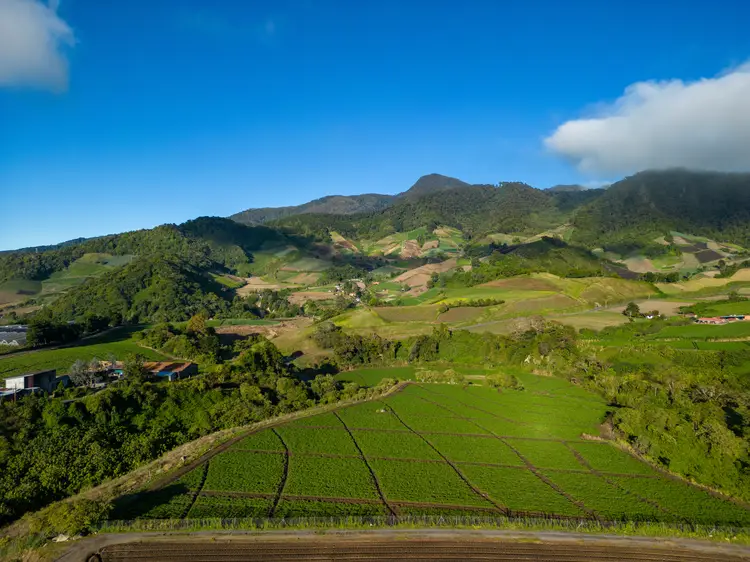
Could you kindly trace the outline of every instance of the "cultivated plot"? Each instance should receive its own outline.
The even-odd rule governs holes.
[[[741,505],[719,497],[668,476],[606,442],[591,441],[607,411],[607,405],[596,396],[560,379],[518,374],[523,390],[502,390],[470,385],[412,384],[397,394],[249,434],[192,471],[114,515],[123,518],[269,517],[496,514],[591,519],[750,525],[750,511]]]

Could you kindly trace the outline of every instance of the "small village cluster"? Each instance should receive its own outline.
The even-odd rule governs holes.
[[[5,378],[5,387],[0,389],[0,401],[9,398],[13,399],[37,393],[52,393],[61,385],[67,387],[75,384],[70,375],[58,375],[56,369],[52,369]],[[190,377],[198,373],[198,365],[191,362],[145,362],[144,368],[150,378],[156,381],[162,380],[171,382],[177,380]],[[114,382],[121,380],[124,376],[124,366],[122,362],[100,361],[97,367],[92,368],[89,387],[102,389]]]

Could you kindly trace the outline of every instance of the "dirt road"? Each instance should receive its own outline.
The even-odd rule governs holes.
[[[577,561],[670,562],[736,562],[750,560],[750,548],[691,540],[675,540],[640,537],[598,536],[568,533],[428,529],[424,530],[396,530],[380,529],[371,531],[331,531],[324,533],[309,531],[268,531],[261,533],[225,532],[208,532],[175,534],[143,533],[100,535],[75,544],[58,560],[62,562],[177,561],[225,561],[380,560],[391,561],[475,560],[561,562]]]

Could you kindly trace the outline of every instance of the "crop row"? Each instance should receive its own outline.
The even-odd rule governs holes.
[[[665,518],[658,509],[635,496],[624,492],[618,488],[607,483],[604,479],[584,473],[547,472],[545,475],[553,482],[577,500],[582,501],[585,507],[594,511],[606,519],[623,520],[646,520],[657,521]]]
[[[582,511],[562,495],[558,493],[528,470],[520,470],[511,468],[474,466],[467,465],[460,468],[470,481],[474,483],[479,489],[489,494],[491,498],[504,505],[512,511],[525,512],[551,513],[569,516],[584,516]]]
[[[273,494],[277,492],[281,483],[284,470],[285,457],[281,455],[260,454],[243,451],[227,451],[212,458],[209,464],[206,480],[203,489],[210,491],[232,491]]]
[[[305,496],[375,499],[379,499],[374,482],[366,464],[361,459],[353,458],[329,458],[293,456],[289,459],[289,474],[283,494]]]
[[[278,432],[292,453],[323,453],[341,455],[358,455],[357,449],[349,434],[344,430],[343,425],[339,423],[339,427],[333,428],[285,427],[278,428]]]
[[[651,479],[620,477],[611,477],[612,480],[625,489],[657,502],[663,508],[679,516],[697,523],[739,525],[746,526],[750,525],[750,511],[745,509],[738,505],[715,497],[704,491],[675,480],[667,479]]]
[[[484,466],[460,463],[456,465],[461,475],[446,462],[416,462],[370,458],[369,463],[377,477],[386,500],[390,503],[410,502],[427,505],[398,509],[403,514],[431,513],[451,504],[461,509],[493,510],[493,502],[516,512],[542,513],[578,517],[587,515],[575,502],[607,519],[666,521],[688,520],[693,522],[744,525],[750,524],[750,512],[693,487],[665,478],[647,478],[608,476],[606,480],[591,473],[575,473],[541,469],[545,477],[569,496],[561,494],[529,470],[520,468]],[[250,517],[265,516],[282,480],[284,456],[228,450],[210,460],[204,489],[211,495],[201,495],[192,503],[201,479],[201,468],[189,473],[180,480],[139,501],[137,516],[143,518],[179,518],[190,508],[188,517]],[[333,515],[371,515],[384,513],[370,470],[362,459],[301,456],[288,457],[289,471],[276,516]],[[478,442],[504,447],[500,440],[475,438]],[[263,498],[242,497],[241,493],[263,494]],[[223,497],[233,492],[240,492],[239,497]],[[386,433],[359,432],[371,435],[393,435]],[[322,498],[318,500],[300,500],[295,497]],[[324,498],[338,498],[339,502],[326,502]],[[491,502],[479,494],[487,494]],[[592,447],[610,448],[599,444]]]
[[[381,460],[377,459],[369,461],[378,478],[385,497],[389,501],[406,501],[445,504],[468,505],[489,508],[493,508],[492,504],[474,492],[447,463],[416,463],[393,460]]]
[[[283,426],[249,435],[210,460],[206,473],[202,466],[143,502],[142,517],[180,517],[189,509],[191,518],[213,513],[229,517],[268,512],[277,493],[282,495],[275,513],[280,516],[309,515],[376,514],[384,513],[373,472],[387,503],[434,504],[399,507],[401,513],[436,510],[453,505],[460,509],[494,510],[494,503],[516,512],[533,512],[579,517],[592,510],[604,518],[662,520],[685,519],[698,522],[750,523],[750,512],[697,489],[664,477],[644,463],[607,444],[580,441],[581,432],[597,430],[591,420],[600,418],[602,405],[570,390],[573,386],[557,380],[539,382],[537,378],[528,380],[537,390],[535,394],[447,385],[412,386],[379,402],[369,402],[299,420]],[[230,493],[263,494],[264,498],[216,496]],[[541,473],[542,478],[527,468],[515,450]],[[588,464],[607,478],[585,471]],[[571,401],[579,403],[571,414]],[[201,487],[207,494],[195,496]],[[506,466],[484,466],[480,463]]]

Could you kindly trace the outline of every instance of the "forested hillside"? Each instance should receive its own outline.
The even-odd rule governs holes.
[[[389,195],[371,194],[344,196],[337,195],[324,197],[301,205],[270,208],[249,209],[228,217],[242,224],[255,225],[260,224],[290,216],[309,213],[336,214],[344,215],[370,212],[380,210],[392,204],[394,197]]]
[[[574,220],[575,240],[590,245],[636,240],[649,241],[670,231],[676,231],[702,235],[722,241],[734,242],[745,245],[750,241],[750,174],[735,174],[679,170],[644,171],[614,184],[592,203],[577,213]]]
[[[750,175],[705,173],[674,170],[644,172],[616,183],[607,190],[584,190],[570,185],[544,191],[516,181],[495,185],[472,185],[437,174],[422,177],[412,188],[396,196],[363,196],[359,201],[387,207],[349,215],[351,198],[337,207],[337,198],[327,198],[328,209],[339,209],[339,214],[302,213],[274,220],[262,226],[248,226],[231,219],[203,217],[178,225],[169,224],[150,229],[99,237],[42,251],[7,252],[0,255],[0,304],[35,298],[31,305],[44,308],[46,316],[62,321],[101,317],[115,323],[186,319],[200,310],[211,315],[246,312],[235,304],[235,289],[245,283],[244,279],[216,278],[230,273],[241,278],[267,276],[263,283],[279,288],[296,285],[279,281],[298,279],[309,285],[331,266],[356,263],[363,272],[387,265],[385,261],[403,258],[429,260],[461,257],[472,263],[473,272],[443,272],[453,285],[468,286],[499,278],[544,271],[565,277],[653,274],[650,280],[677,280],[731,257],[732,249],[702,252],[699,263],[692,254],[683,259],[682,254],[700,249],[656,243],[655,239],[673,231],[750,244]],[[639,262],[629,271],[628,255],[641,255],[667,265]],[[593,254],[588,251],[603,246],[610,252]],[[313,201],[305,209],[319,209]]]
[[[243,224],[255,225],[296,215],[307,214],[344,215],[371,213],[382,210],[394,204],[400,199],[415,199],[428,195],[448,190],[469,186],[470,185],[458,179],[438,174],[430,174],[421,177],[413,186],[406,191],[396,195],[372,194],[352,195],[348,196],[336,195],[323,197],[301,205],[270,208],[253,208],[231,215],[231,219]]]
[[[549,192],[537,189],[521,183],[503,183],[498,186],[486,185],[475,185],[446,190],[414,199],[404,198],[383,211],[361,215],[345,216],[317,215],[299,215],[270,223],[298,232],[321,237],[331,230],[355,238],[377,239],[398,232],[408,231],[424,226],[430,229],[443,225],[457,228],[470,238],[494,232],[523,233],[533,234],[559,226],[569,220],[573,212],[583,204],[596,198],[602,193],[598,190],[578,192]]]

